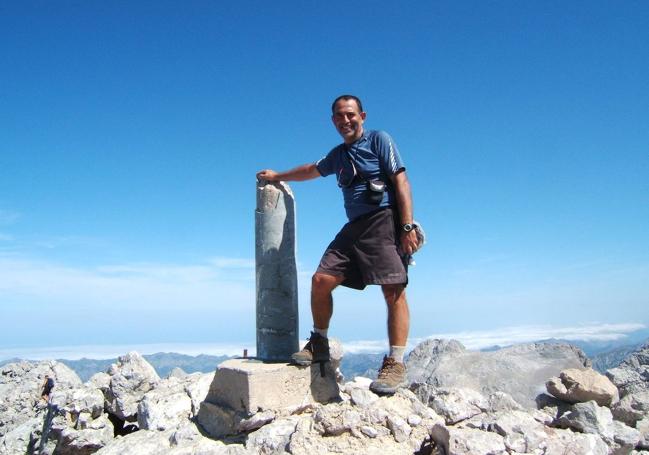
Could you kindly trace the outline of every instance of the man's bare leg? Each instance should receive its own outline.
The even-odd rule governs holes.
[[[405,287],[401,284],[394,284],[392,285],[382,285],[382,290],[386,301],[388,312],[388,334],[390,346],[406,346],[409,330],[409,310],[406,298]]]
[[[407,386],[407,378],[405,366],[403,362],[403,357],[406,346],[409,328],[409,311],[406,298],[404,285],[400,284],[398,285],[382,285],[382,290],[386,301],[388,312],[388,333],[390,345],[390,354],[384,358],[383,364],[379,372],[377,379],[370,384],[370,390],[379,394],[394,394],[398,388]]]
[[[333,313],[333,303],[332,292],[345,278],[336,276],[319,273],[315,273],[312,278],[311,303],[311,308],[314,326],[317,329],[327,330]]]
[[[306,346],[300,351],[292,355],[293,362],[299,365],[310,365],[315,362],[321,363],[321,373],[324,374],[322,368],[322,362],[326,362],[330,359],[328,336],[328,331],[329,323],[333,313],[333,304],[332,291],[343,281],[343,277],[337,277],[325,274],[315,273],[312,278],[311,307],[314,325],[313,332]]]

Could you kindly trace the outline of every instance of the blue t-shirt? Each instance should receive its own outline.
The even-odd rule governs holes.
[[[391,206],[395,205],[395,197],[394,190],[390,177],[400,170],[405,169],[397,147],[393,140],[386,132],[370,130],[363,133],[362,137],[352,144],[341,144],[332,149],[326,156],[315,163],[320,174],[324,177],[335,173],[343,193],[345,210],[350,221],[364,214],[374,211],[378,208]],[[370,203],[367,199],[367,181],[379,180],[386,184],[386,190],[380,203]]]

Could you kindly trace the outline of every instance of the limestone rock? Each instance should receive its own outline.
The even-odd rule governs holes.
[[[621,398],[631,393],[645,392],[649,390],[649,341],[637,351],[629,355],[617,368],[610,369],[605,373],[618,388]]]
[[[46,403],[41,398],[42,385],[46,374],[54,380],[56,384],[50,396],[67,393],[69,389],[81,386],[81,380],[72,370],[63,364],[55,361],[30,362],[23,361],[0,366],[0,454],[8,454],[25,453],[29,447],[37,449],[40,444],[41,435],[48,412]],[[46,448],[52,452],[56,443],[55,435],[50,435],[44,442]]]
[[[83,385],[70,389],[54,390],[51,396],[51,403],[62,411],[72,415],[71,419],[76,421],[79,416],[84,413],[89,414],[92,419],[100,417],[104,410],[104,394],[98,389],[88,385]]]
[[[606,407],[599,407],[595,401],[591,401],[584,403],[578,403],[573,406],[571,411],[567,412],[559,418],[557,423],[565,428],[570,428],[585,433],[597,434],[609,446],[611,453],[629,453],[636,445],[640,441],[641,436],[638,430],[629,427],[618,421],[613,421],[613,417],[611,411]]]
[[[117,363],[112,365],[108,371],[110,378],[110,386],[106,392],[107,408],[110,413],[125,421],[136,421],[138,405],[146,393],[158,386],[160,379],[154,368],[137,352],[131,352],[123,356],[119,357]]]
[[[113,439],[113,426],[106,416],[102,415],[100,418],[96,419],[83,429],[76,429],[68,427],[63,430],[60,435],[56,450],[57,455],[87,455],[95,452],[110,443]]]
[[[446,424],[453,425],[459,422],[470,418],[488,410],[489,408],[489,401],[481,394],[473,389],[465,388],[436,388],[426,384],[414,384],[412,387],[415,394],[422,402],[427,404],[438,414],[445,418]]]
[[[290,441],[291,436],[295,431],[299,418],[289,418],[269,424],[258,430],[250,434],[246,443],[246,448],[260,454],[266,454],[283,453],[286,449]]]
[[[179,379],[183,378],[187,376],[187,374],[185,371],[178,367],[174,367],[167,375],[167,379],[171,378],[175,378]]]
[[[535,343],[518,345],[491,352],[472,352],[464,350],[460,343],[440,340],[428,340],[415,347],[406,361],[409,380],[414,383],[426,383],[437,387],[470,388],[486,395],[499,391],[507,393],[513,397],[515,401],[529,409],[536,409],[535,398],[545,390],[545,382],[549,377],[556,376],[563,370],[570,368],[583,368],[591,364],[581,350],[568,344]]]
[[[591,369],[568,369],[561,372],[559,377],[554,377],[546,382],[547,391],[555,397],[570,403],[576,403],[594,400],[601,406],[609,406],[618,401],[619,397],[617,387],[605,376]]]
[[[91,376],[89,380],[87,381],[87,385],[96,388],[100,390],[104,393],[109,389],[110,385],[111,376],[104,372],[100,372]]]
[[[637,422],[635,427],[638,431],[640,435],[640,439],[638,443],[637,447],[644,450],[649,450],[649,417],[646,417],[641,420]]]
[[[623,422],[630,426],[635,426],[638,421],[649,416],[649,391],[645,391],[626,395],[612,408],[614,418]]]
[[[137,412],[138,428],[145,430],[156,430],[161,431],[178,427],[180,423],[190,418],[192,410],[192,404],[191,400],[185,391],[181,384],[174,384],[175,387],[167,385],[159,387],[145,394],[138,405]]]
[[[171,431],[162,431],[140,430],[122,437],[117,438],[102,448],[95,452],[96,455],[165,455],[169,453],[171,448],[170,438],[172,433]]]
[[[461,455],[508,454],[504,440],[500,435],[492,432],[487,432],[469,428],[460,428],[448,427],[441,424],[436,424],[431,432],[431,436],[435,443],[441,446],[446,454]]]

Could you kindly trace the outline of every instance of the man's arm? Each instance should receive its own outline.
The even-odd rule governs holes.
[[[256,174],[258,180],[277,181],[301,181],[310,180],[321,176],[314,162],[309,164],[305,164],[284,172],[277,172],[271,169],[267,169],[260,171]]]
[[[399,213],[400,225],[413,222],[413,208],[411,191],[409,182],[404,169],[403,169],[390,176],[395,189],[395,193],[397,201],[397,206]],[[401,248],[403,252],[410,255],[414,253],[417,249],[418,244],[416,231],[414,230],[407,232],[400,230],[400,240]]]

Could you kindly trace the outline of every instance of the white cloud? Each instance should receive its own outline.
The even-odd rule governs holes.
[[[630,333],[646,328],[645,324],[633,323],[622,323],[616,324],[595,323],[591,324],[563,327],[557,327],[541,325],[537,326],[530,325],[509,327],[483,331],[471,331],[433,334],[427,337],[411,339],[407,348],[411,349],[424,340],[432,338],[443,339],[454,339],[459,341],[468,349],[476,350],[491,347],[496,345],[503,346],[521,343],[525,343],[554,338],[575,341],[613,341],[622,339]],[[386,351],[388,344],[387,340],[359,340],[343,343],[345,352],[358,353],[373,353]]]
[[[35,308],[56,303],[63,305],[84,304],[113,309],[119,305],[143,309],[164,306],[168,308],[178,307],[186,310],[192,308],[223,306],[230,306],[235,303],[245,306],[254,305],[254,274],[231,271],[227,266],[235,263],[235,268],[239,267],[241,259],[220,262],[218,267],[211,261],[198,264],[181,265],[148,263],[123,264],[94,267],[69,266],[50,262],[23,259],[12,256],[0,257],[0,296],[6,301],[10,298],[20,296],[23,301],[28,300]]]

